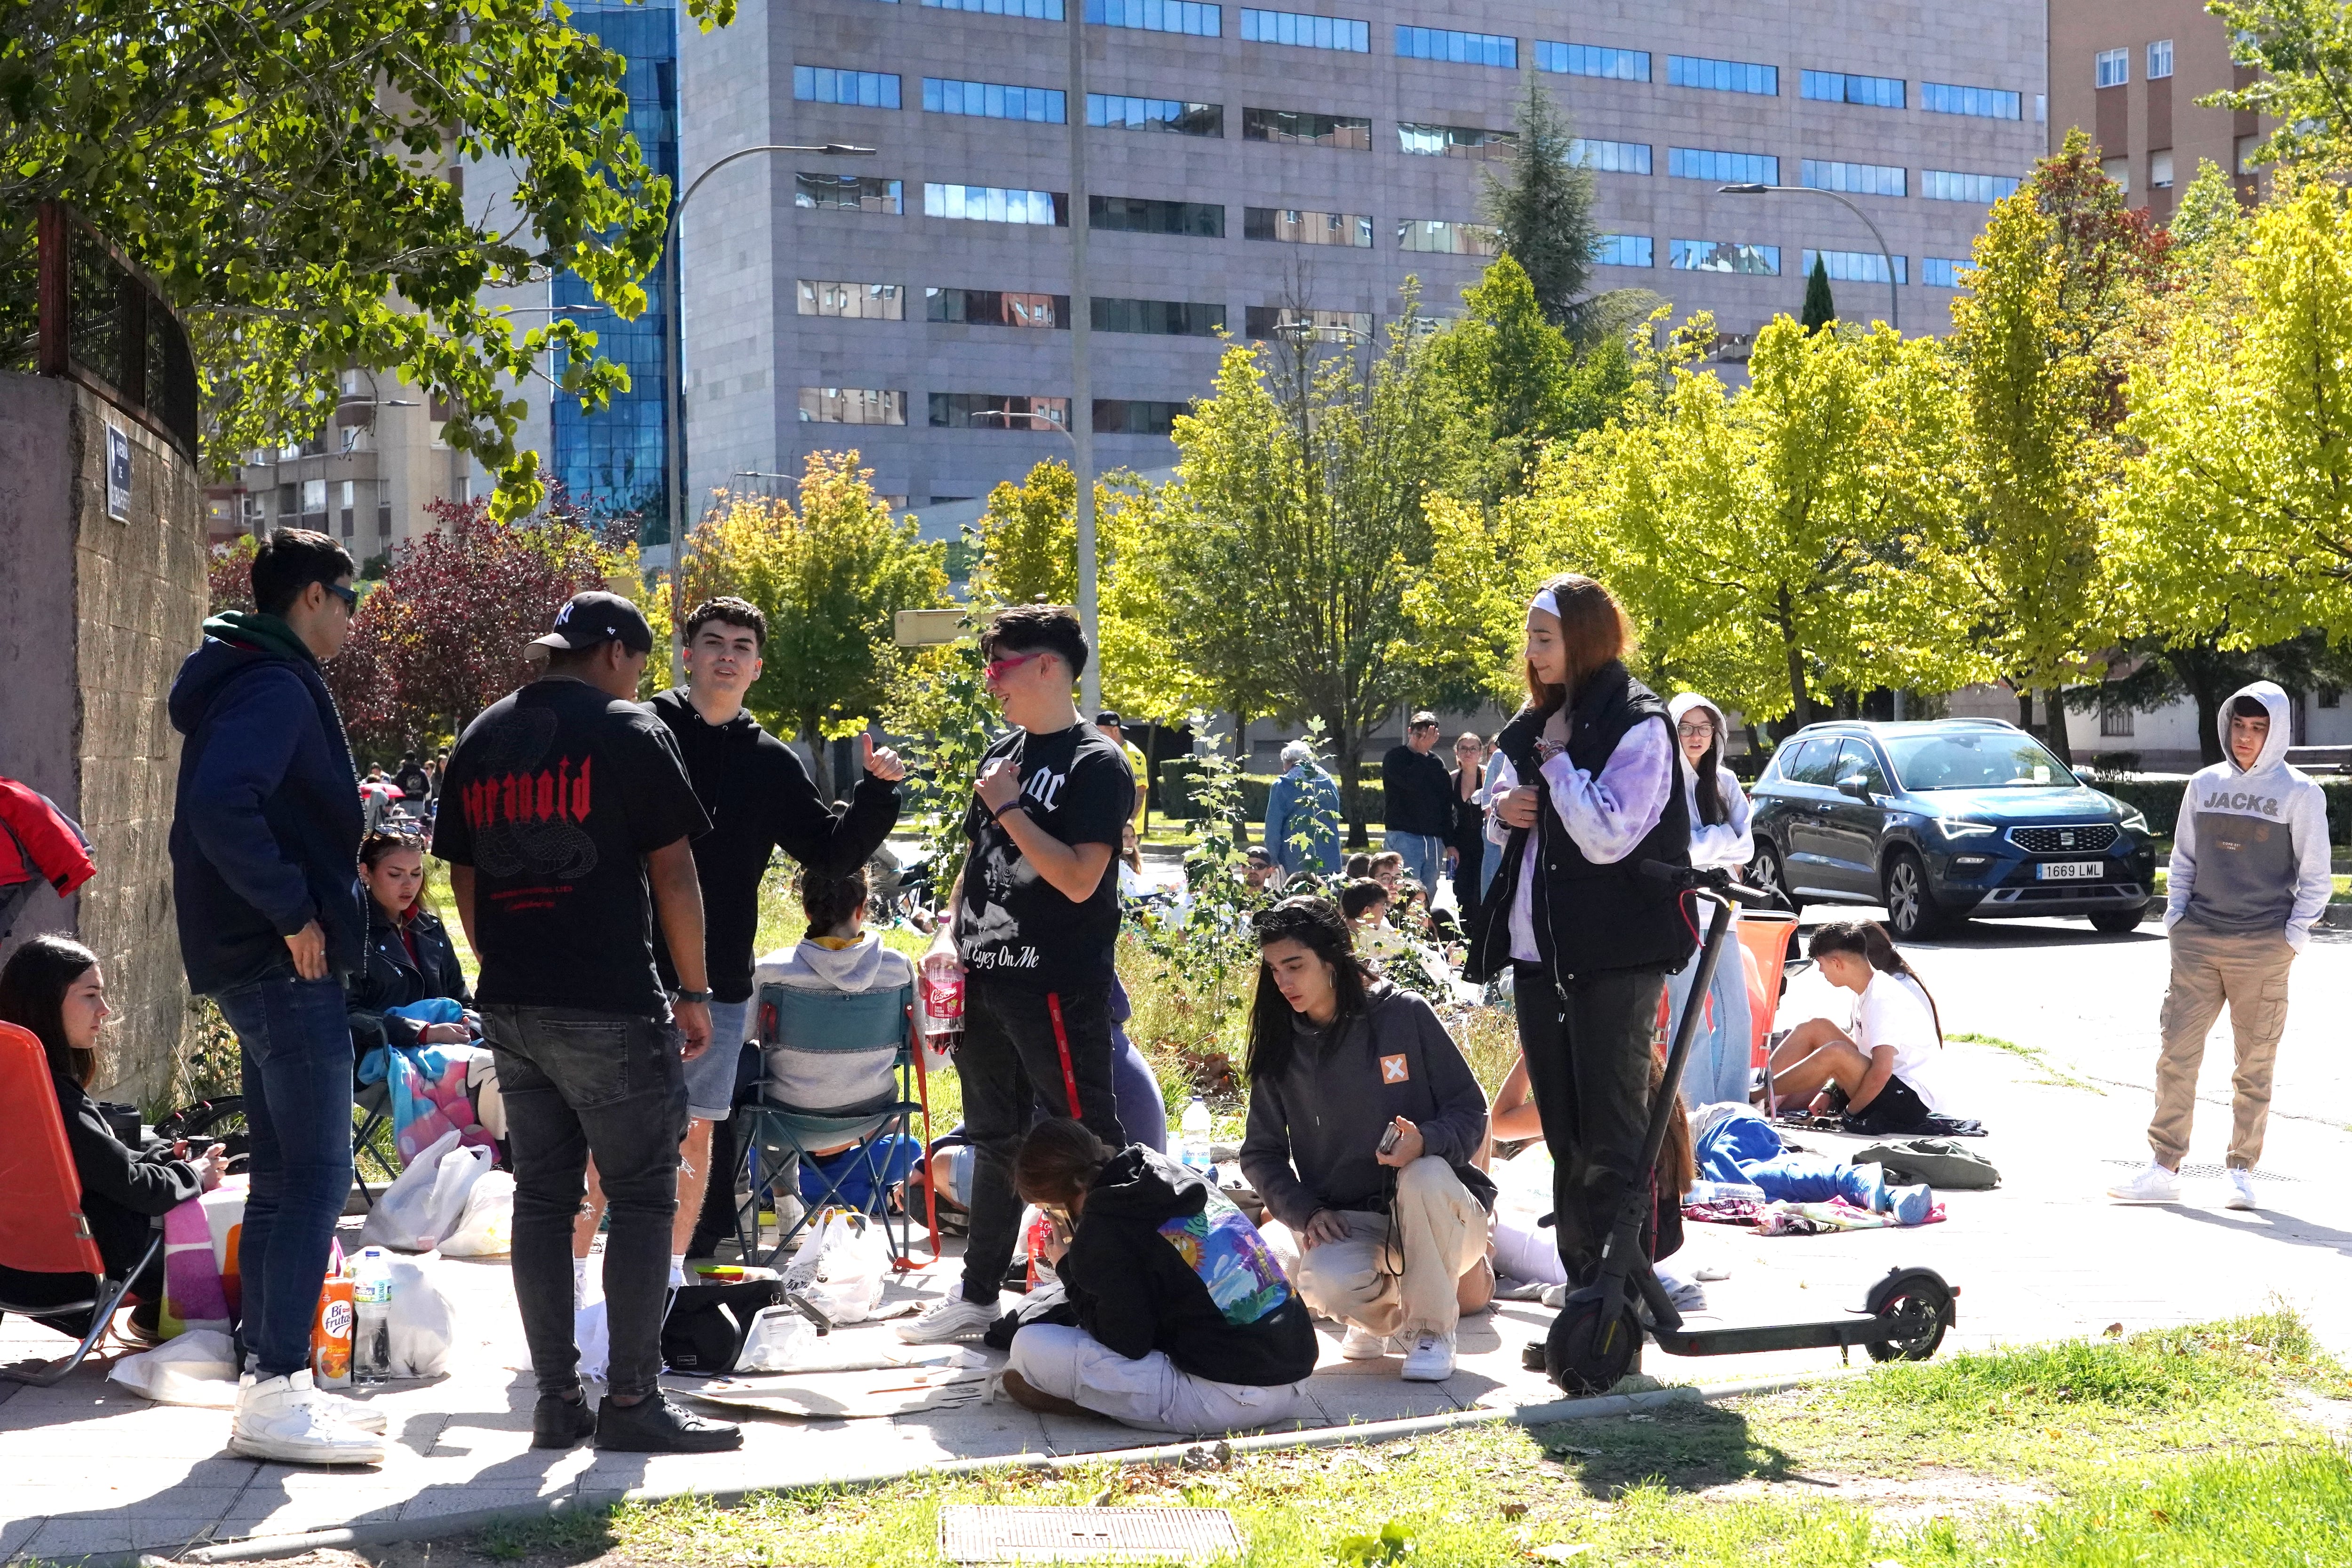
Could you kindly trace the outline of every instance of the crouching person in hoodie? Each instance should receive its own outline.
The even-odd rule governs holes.
[[[2234,1034],[2233,1124],[2227,1154],[2228,1207],[2249,1211],[2257,1207],[2251,1174],[2262,1153],[2277,1046],[2286,1023],[2290,965],[2326,906],[2332,888],[2325,795],[2316,784],[2284,762],[2291,733],[2287,695],[2276,683],[2260,680],[2236,693],[2217,718],[2225,760],[2192,775],[2177,822],[2165,921],[2170,949],[2170,975],[2160,1017],[2161,1043],[2149,1139],[2154,1157],[2144,1171],[2109,1192],[2120,1201],[2162,1203],[2179,1197],[2178,1171],[2188,1151],[2198,1075],[2208,1035],[2226,1004]]]
[[[1318,1360],[1318,1342],[1307,1310],[1264,1238],[1233,1202],[1197,1173],[1139,1144],[1113,1152],[1079,1121],[1054,1117],[1030,1131],[1014,1163],[1014,1187],[1024,1201],[1069,1216],[1073,1233],[1055,1264],[1076,1322],[1029,1322],[1014,1334],[1003,1387],[1025,1408],[1053,1413],[1101,1415],[1139,1428],[1189,1434],[1220,1433],[1261,1426],[1316,1413],[1304,1384]]]
[[[1351,1361],[1382,1358],[1392,1336],[1404,1346],[1403,1379],[1439,1382],[1452,1374],[1459,1312],[1485,1307],[1494,1286],[1486,1254],[1495,1185],[1473,1163],[1487,1133],[1487,1100],[1469,1067],[1427,1001],[1376,978],[1352,950],[1349,923],[1328,900],[1295,897],[1256,917],[1262,964],[1250,1023],[1248,1115],[1239,1163],[1276,1220],[1266,1237],[1313,1310],[1348,1325],[1340,1353]]]

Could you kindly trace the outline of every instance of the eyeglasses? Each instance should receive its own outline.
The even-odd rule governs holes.
[[[999,681],[1006,675],[1024,663],[1045,656],[1041,653],[1032,653],[988,662],[984,667],[985,678],[992,682]]]
[[[327,591],[341,600],[348,612],[355,612],[358,595],[355,588],[334,583],[327,583],[321,584]]]
[[[1710,738],[1714,732],[1712,724],[1704,721],[1694,722],[1685,722],[1677,726],[1677,733],[1684,738]]]

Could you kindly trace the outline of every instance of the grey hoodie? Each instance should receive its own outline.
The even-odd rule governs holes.
[[[2272,681],[2249,684],[2223,704],[2217,721],[2225,760],[2192,775],[2179,816],[2169,871],[2166,929],[2186,919],[2215,931],[2235,934],[2279,931],[2299,952],[2329,900],[2332,885],[2325,795],[2315,782],[2283,761],[2291,741],[2291,717],[2285,690]],[[2242,769],[2229,753],[2230,712],[2240,696],[2258,699],[2270,712],[2269,733],[2254,767]]]
[[[1698,773],[1682,751],[1678,733],[1675,740],[1679,775],[1684,784],[1690,823],[1690,860],[1693,868],[1742,870],[1754,858],[1750,804],[1725,761],[1728,725],[1720,707],[1696,692],[1683,692],[1668,703],[1669,722],[1677,729],[1685,717],[1694,710],[1703,710],[1711,716],[1714,731],[1712,749],[1716,765],[1716,784],[1727,815],[1723,823],[1709,825],[1700,808]]]

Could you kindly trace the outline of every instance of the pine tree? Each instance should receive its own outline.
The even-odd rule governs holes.
[[[1831,285],[1823,258],[1817,255],[1808,279],[1801,311],[1801,324],[1808,333],[1820,331],[1835,321],[1836,313]]]
[[[1487,178],[1483,195],[1486,215],[1496,229],[1503,253],[1516,259],[1528,275],[1547,320],[1574,331],[1577,301],[1590,281],[1597,237],[1592,217],[1593,180],[1591,171],[1573,162],[1573,129],[1537,78],[1530,73],[1516,113],[1517,139],[1507,175]]]

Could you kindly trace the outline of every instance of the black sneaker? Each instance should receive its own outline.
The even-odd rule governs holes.
[[[597,1417],[583,1397],[577,1394],[568,1399],[561,1395],[541,1394],[534,1407],[532,1447],[568,1449],[589,1438],[597,1430]]]
[[[631,1405],[623,1405],[608,1396],[598,1405],[595,1420],[595,1446],[601,1449],[633,1452],[710,1452],[740,1449],[742,1440],[739,1426],[690,1415],[673,1406],[657,1392]]]

